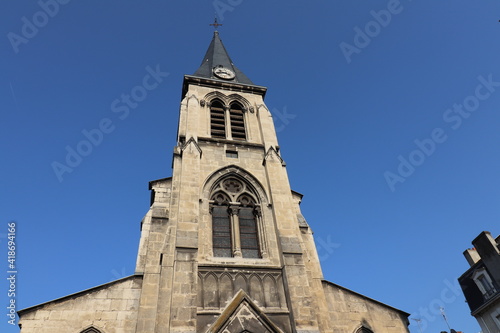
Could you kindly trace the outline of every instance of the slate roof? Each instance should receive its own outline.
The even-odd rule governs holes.
[[[225,80],[228,82],[232,82],[236,83],[254,85],[254,83],[242,72],[235,66],[225,48],[219,36],[218,30],[216,31],[200,66],[192,76],[219,80],[213,73],[213,68],[220,65],[230,69],[235,73],[235,78],[231,80]]]

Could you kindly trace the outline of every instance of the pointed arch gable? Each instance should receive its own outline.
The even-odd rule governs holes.
[[[239,102],[243,108],[244,111],[251,109],[251,105],[249,101],[245,98],[238,94],[230,94],[228,97],[228,99],[230,103],[235,102]]]
[[[373,333],[373,331],[369,329],[365,326],[361,325],[363,326],[359,326],[354,332],[355,333]]]
[[[216,185],[221,181],[226,178],[233,177],[239,179],[244,182],[254,194],[258,196],[258,200],[261,204],[265,205],[270,203],[269,198],[265,190],[263,185],[250,173],[238,166],[234,165],[229,165],[214,172],[208,176],[204,183],[202,187],[201,199],[208,200]]]
[[[103,333],[105,332],[101,329],[99,329],[94,326],[90,326],[78,332],[81,333]]]
[[[251,333],[248,329],[252,329],[253,332],[259,332],[282,333],[282,332],[270,318],[266,315],[258,305],[254,303],[245,291],[240,290],[233,298],[222,312],[220,315],[207,331],[207,333],[219,333],[227,331],[230,326],[232,332]],[[244,316],[237,315],[246,309]]]
[[[251,104],[247,99],[238,94],[232,93],[234,94],[226,95],[219,91],[214,91],[205,95],[205,96],[201,99],[206,101],[208,105],[210,105],[212,101],[217,99],[222,100],[223,104],[228,105],[232,102],[236,101],[240,103],[245,111],[247,110],[251,110],[252,109]]]
[[[262,185],[255,177],[245,170],[235,165],[230,165],[215,171],[206,178],[200,196],[200,201],[206,203],[199,207],[209,212],[210,223],[208,227],[212,235],[211,239],[207,241],[209,257],[218,258],[229,258],[268,259],[268,250],[266,226],[266,210],[269,205],[268,197]],[[230,201],[223,199],[228,197]]]
[[[215,91],[207,94],[203,97],[203,100],[206,100],[209,106],[214,100],[220,100],[222,103],[227,105],[229,101],[227,96],[219,91]]]

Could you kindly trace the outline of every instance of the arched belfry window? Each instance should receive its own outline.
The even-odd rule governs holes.
[[[210,209],[212,217],[212,233],[213,253],[214,257],[232,257],[255,258],[261,258],[261,247],[259,241],[259,222],[261,218],[261,214],[260,205],[256,197],[246,183],[237,178],[227,177],[217,183],[212,192],[210,203]]]
[[[369,329],[365,327],[361,327],[354,333],[372,333],[374,332]]]
[[[216,101],[211,102],[210,108],[211,130],[211,136],[217,138],[226,138],[225,112],[225,109],[223,105],[219,100],[214,100]]]
[[[245,129],[244,118],[243,108],[238,102],[233,102],[230,106],[229,112],[230,112],[231,133],[233,140],[246,140],[246,133]]]
[[[245,119],[244,108],[238,101],[234,101],[229,104],[229,108],[226,104],[217,98],[210,102],[210,135],[214,138],[218,138],[243,141],[247,139],[246,134]]]

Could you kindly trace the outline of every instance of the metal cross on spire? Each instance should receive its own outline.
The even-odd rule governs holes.
[[[214,26],[215,31],[217,31],[217,29],[218,27],[223,25],[224,24],[219,24],[217,20],[217,17],[215,17],[214,22],[213,24],[210,24],[210,26]]]

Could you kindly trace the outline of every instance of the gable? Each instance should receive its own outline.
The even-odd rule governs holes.
[[[282,333],[262,311],[259,307],[252,302],[244,291],[240,290],[237,294],[224,310],[221,315],[212,326],[208,329],[207,333],[231,333],[235,332],[240,333]]]
[[[128,277],[57,299],[25,309],[19,311],[19,326],[22,327],[22,332],[37,332],[41,333],[58,332],[72,332],[95,333],[105,332],[100,328],[105,329],[111,327],[120,332],[130,332],[130,328],[136,326],[142,283],[142,276],[133,275]]]

